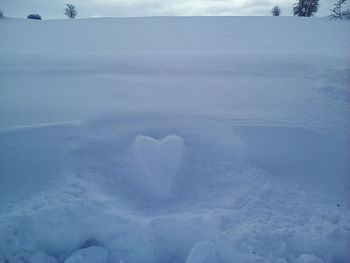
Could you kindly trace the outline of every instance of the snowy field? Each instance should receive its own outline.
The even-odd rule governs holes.
[[[148,18],[113,18],[35,21],[16,19],[2,19],[0,26],[0,263],[275,263],[350,263],[350,229],[349,191],[350,181],[350,80],[349,21],[330,21],[325,18],[267,17],[152,17]]]

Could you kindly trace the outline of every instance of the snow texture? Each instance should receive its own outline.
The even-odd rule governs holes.
[[[0,263],[75,263],[80,262],[131,263],[349,263],[350,238],[349,188],[350,161],[350,96],[349,21],[331,21],[324,18],[274,17],[151,17],[147,18],[112,18],[38,21],[4,18],[0,23]]]

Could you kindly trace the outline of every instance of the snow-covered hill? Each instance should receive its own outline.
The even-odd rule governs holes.
[[[255,262],[292,263],[349,263],[350,224],[349,202],[350,146],[350,84],[349,21],[330,21],[324,18],[267,17],[148,17],[34,21],[4,18],[0,23],[0,262],[15,262],[46,263],[50,262],[157,263],[251,263]]]

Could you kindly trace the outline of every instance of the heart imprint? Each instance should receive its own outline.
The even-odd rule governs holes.
[[[138,169],[142,176],[142,182],[147,191],[157,195],[168,195],[174,178],[182,162],[184,149],[184,144],[182,138],[175,135],[171,135],[161,140],[159,140],[146,136],[141,135],[135,138],[133,148]]]

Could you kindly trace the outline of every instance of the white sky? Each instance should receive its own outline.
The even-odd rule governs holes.
[[[38,13],[44,18],[64,18],[63,11],[65,4],[68,2],[76,5],[79,12],[79,17],[114,16],[153,16],[176,15],[255,15],[261,16],[270,15],[271,8],[275,5],[279,5],[282,9],[282,15],[288,16],[292,15],[292,8],[296,0],[0,0],[0,7],[4,12],[6,16],[15,17],[25,17],[30,13]],[[323,16],[331,14],[329,10],[337,0],[320,0],[320,7],[317,16]]]

